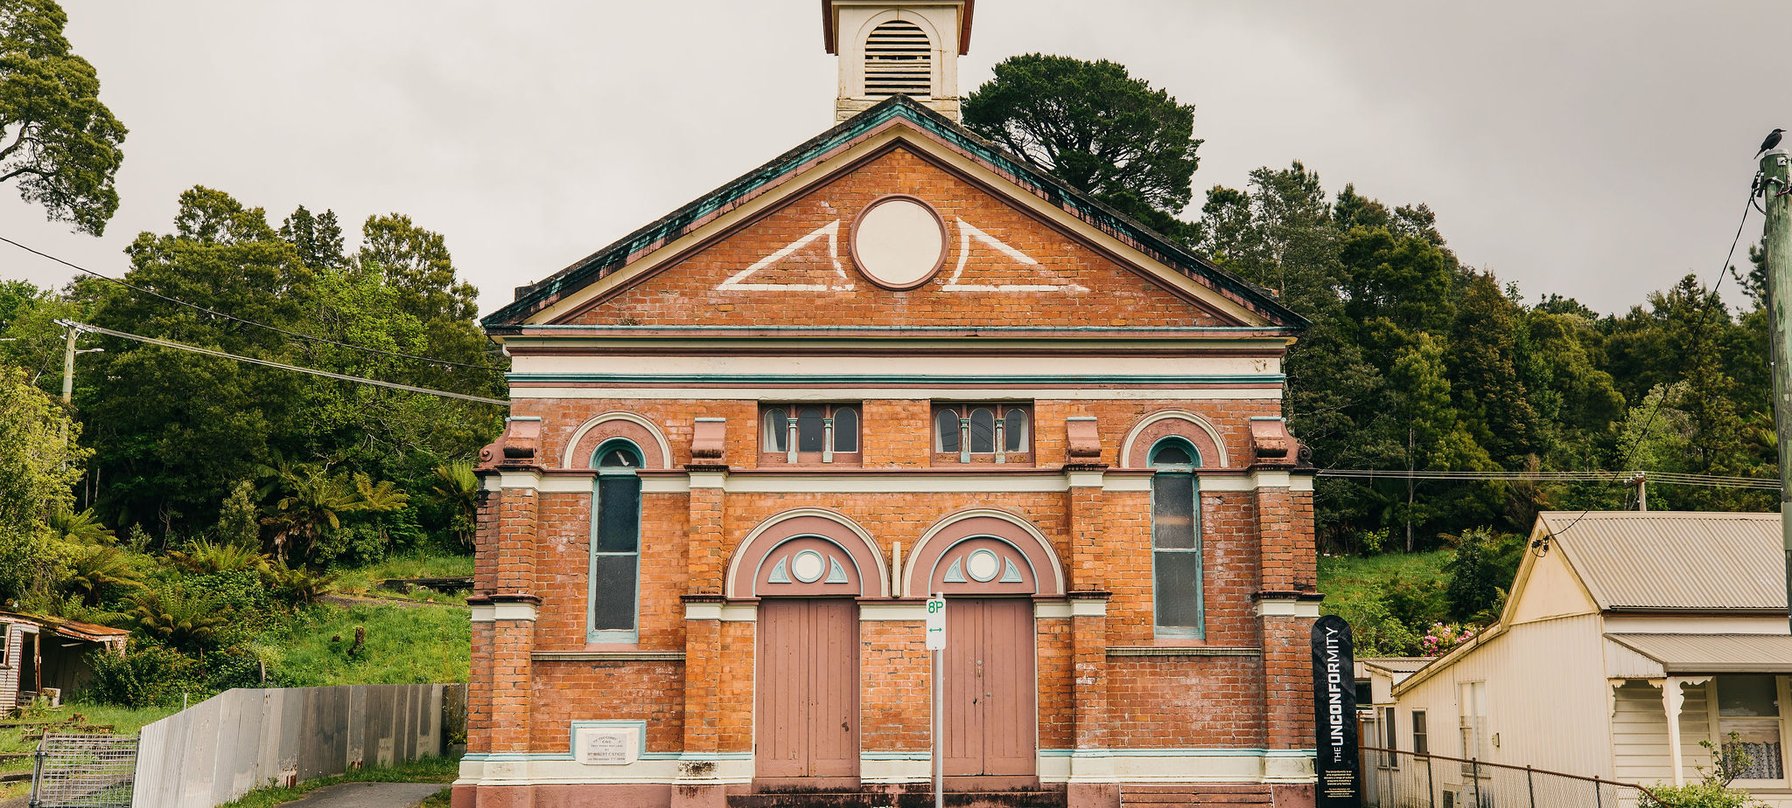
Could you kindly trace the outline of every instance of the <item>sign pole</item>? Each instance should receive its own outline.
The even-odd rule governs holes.
[[[946,602],[941,593],[928,598],[926,608],[925,647],[932,653],[932,711],[933,728],[931,734],[934,796],[934,808],[943,808],[943,683],[944,677],[942,653],[946,643],[945,618]]]

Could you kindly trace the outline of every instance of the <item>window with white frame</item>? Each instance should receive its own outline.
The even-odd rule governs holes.
[[[1782,681],[1773,674],[1745,674],[1715,676],[1718,736],[1724,753],[1739,752],[1744,764],[1735,778],[1740,782],[1784,781],[1786,769],[1782,704]]]
[[[1152,479],[1152,521],[1155,625],[1157,634],[1167,636],[1201,637],[1204,629],[1203,568],[1199,489],[1194,470],[1200,463],[1199,453],[1191,443],[1181,437],[1168,437],[1157,442],[1151,449],[1147,459],[1156,471]]]
[[[970,463],[987,458],[997,463],[1023,459],[1030,461],[1031,445],[1031,415],[1029,406],[1021,404],[997,403],[957,403],[936,405],[934,412],[934,451],[939,454],[957,455],[960,463]]]
[[[634,443],[623,439],[612,439],[601,444],[593,455],[592,464],[596,471],[592,512],[588,624],[588,639],[593,642],[636,642],[638,637],[637,616],[638,612],[641,482],[638,472],[643,464],[641,451]]]
[[[1396,708],[1390,706],[1382,708],[1383,716],[1382,728],[1383,732],[1382,744],[1384,751],[1381,756],[1381,767],[1387,769],[1399,769],[1398,746],[1398,725],[1396,719]]]
[[[1462,757],[1467,760],[1483,760],[1487,757],[1486,721],[1487,711],[1485,681],[1459,682],[1458,704],[1459,714],[1459,729],[1462,746]],[[1476,770],[1468,761],[1461,764],[1461,772],[1467,776]],[[1489,769],[1479,769],[1485,777]]]
[[[857,462],[861,454],[860,420],[858,406],[846,404],[773,404],[762,407],[761,424],[761,445],[762,459],[790,463],[814,463]]]

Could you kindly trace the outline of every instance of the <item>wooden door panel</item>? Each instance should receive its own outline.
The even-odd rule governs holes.
[[[856,603],[846,599],[766,599],[759,605],[757,682],[756,771],[757,779],[856,778],[859,758],[858,703],[858,619]]]
[[[947,607],[947,649],[945,655],[945,774],[950,777],[983,776],[1031,776],[1036,774],[1036,688],[1034,678],[1034,622],[1030,600],[953,598]]]

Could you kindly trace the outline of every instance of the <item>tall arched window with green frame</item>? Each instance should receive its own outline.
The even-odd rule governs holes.
[[[596,471],[592,509],[588,604],[588,642],[638,642],[638,612],[641,482],[638,472],[643,464],[643,454],[635,444],[625,439],[612,439],[601,444],[593,454],[591,465]]]
[[[1200,464],[1200,453],[1188,440],[1178,437],[1166,437],[1153,444],[1149,454],[1149,464],[1156,470],[1152,480],[1152,521],[1155,629],[1159,636],[1200,638],[1204,634],[1203,573],[1200,498],[1195,470]]]

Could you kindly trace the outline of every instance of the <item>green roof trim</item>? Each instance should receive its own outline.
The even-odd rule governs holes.
[[[1129,243],[1167,265],[1217,289],[1267,317],[1273,325],[1302,329],[1309,321],[1276,301],[1271,295],[1178,246],[1165,237],[1094,200],[1052,176],[1003,151],[958,124],[900,94],[891,97],[776,158],[535,284],[518,288],[516,300],[480,320],[488,330],[510,331],[530,317],[567,295],[626,265],[633,257],[672,242],[702,222],[744,200],[764,188],[893,119],[902,118],[983,163],[1093,227]]]

